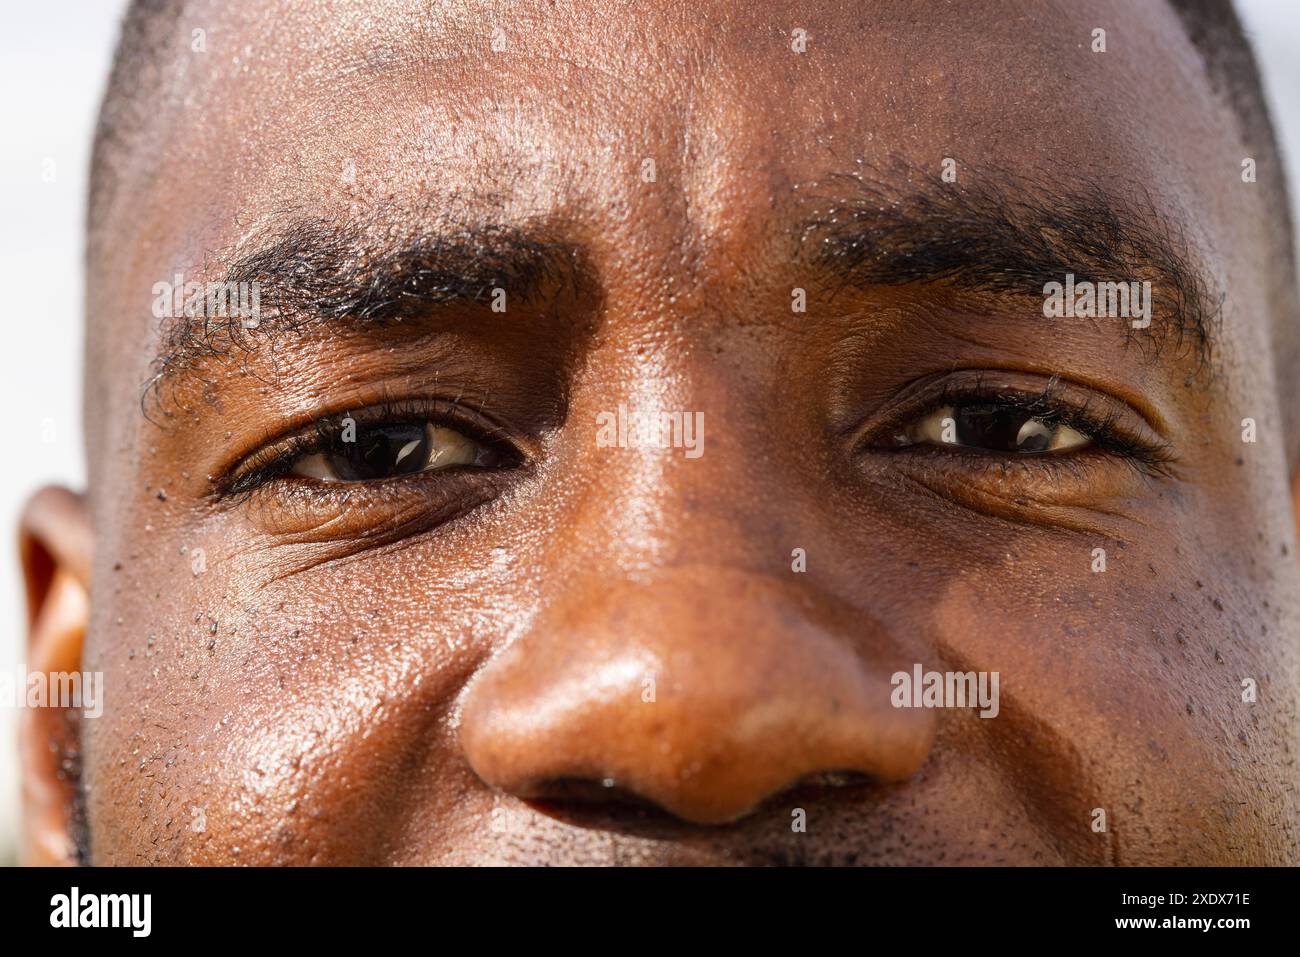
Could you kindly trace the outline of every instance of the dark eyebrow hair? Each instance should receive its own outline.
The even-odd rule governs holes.
[[[1192,257],[1183,230],[1159,211],[1147,192],[1123,201],[1096,183],[1067,190],[1033,179],[965,168],[961,169],[962,183],[945,183],[933,174],[888,177],[868,171],[834,175],[813,185],[806,197],[815,210],[801,222],[797,237],[800,256],[817,264],[839,285],[857,287],[942,282],[963,290],[1043,298],[1043,285],[1072,273],[1076,282],[1151,281],[1151,328],[1137,331],[1124,322],[1127,339],[1138,342],[1153,362],[1165,353],[1166,344],[1195,361],[1195,373],[1213,372],[1213,348],[1225,300]],[[929,181],[930,187],[901,193],[885,181]],[[1041,319],[1045,322],[1070,322],[1074,319]]]
[[[526,302],[549,290],[579,283],[579,257],[576,248],[519,227],[493,223],[443,223],[414,231],[369,226],[359,221],[324,218],[294,218],[264,238],[247,243],[222,267],[204,269],[210,280],[234,289],[243,284],[256,284],[258,299],[258,335],[304,330],[315,324],[338,322],[381,324],[413,319],[433,305],[489,303],[496,288],[504,289],[510,302]],[[168,321],[145,393],[176,372],[191,367],[198,357],[226,352],[232,347],[252,349],[252,333],[241,316],[182,316]]]
[[[902,191],[888,183],[918,182],[915,170],[888,177],[867,170],[830,176],[800,191],[800,200],[814,209],[798,223],[796,256],[813,262],[843,287],[943,282],[964,290],[1042,298],[1043,284],[1073,274],[1077,282],[1152,281],[1152,328],[1138,331],[1123,323],[1125,335],[1157,360],[1169,342],[1195,359],[1194,374],[1213,370],[1213,345],[1224,297],[1214,294],[1205,273],[1194,265],[1182,232],[1147,197],[1122,203],[1097,184],[1067,191],[1021,177],[964,170],[960,186],[930,176],[930,188]],[[580,284],[580,250],[540,231],[494,223],[441,223],[413,231],[352,220],[300,217],[238,250],[223,269],[204,271],[228,284],[256,283],[260,293],[259,334],[298,331],[319,323],[388,323],[414,318],[432,305],[486,303],[498,286],[514,301],[528,301],[547,287]],[[197,358],[236,347],[252,350],[252,338],[239,317],[175,318],[165,332],[144,397],[176,371],[191,368]]]

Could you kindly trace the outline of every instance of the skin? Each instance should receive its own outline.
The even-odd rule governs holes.
[[[30,715],[25,732],[28,861],[67,860],[72,778],[59,755],[77,751],[94,863],[524,863],[1295,864],[1299,595],[1293,511],[1297,441],[1278,389],[1300,370],[1277,367],[1277,328],[1296,321],[1275,277],[1267,192],[1240,182],[1241,135],[1171,11],[1128,4],[972,3],[797,4],[775,19],[759,4],[652,5],[630,17],[615,3],[460,5],[438,17],[395,3],[197,5],[184,22],[209,30],[205,55],[178,48],[163,63],[186,78],[161,96],[150,141],[129,163],[90,275],[89,493],[39,492],[23,520],[34,667],[74,663],[106,673],[106,712],[74,734],[54,711]],[[1041,295],[961,297],[930,281],[834,293],[785,240],[824,184],[862,167],[926,170],[931,190],[948,155],[972,178],[985,169],[1148,198],[1228,294],[1211,379],[1179,359],[1152,365],[1111,325],[1041,319]],[[149,417],[139,401],[160,336],[150,288],[179,269],[193,273],[289,208],[325,218],[430,208],[544,229],[581,250],[584,280],[497,313],[459,305],[383,335],[337,332],[238,352],[161,391]],[[910,383],[956,369],[1041,381],[1055,374],[1152,422],[1178,462],[1175,474],[1148,476],[1108,455],[1060,474],[858,447],[853,442]],[[260,490],[238,502],[215,502],[208,478],[311,419],[359,408],[387,394],[476,400],[530,461],[475,485],[412,481],[383,494]],[[1001,673],[1000,715],[889,707],[890,674],[924,667]],[[705,454],[598,447],[595,416],[619,406],[704,412]],[[1110,34],[1104,56],[1087,49],[1095,24]],[[508,52],[489,51],[491,25],[507,29]],[[790,312],[792,288],[809,289],[807,314]],[[805,26],[808,51],[791,52],[788,30]],[[1259,442],[1242,443],[1242,418],[1257,420]]]

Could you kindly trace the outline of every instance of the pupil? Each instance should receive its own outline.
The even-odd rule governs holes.
[[[429,456],[429,440],[424,424],[399,424],[376,427],[358,435],[355,442],[339,444],[331,463],[340,478],[350,481],[376,480],[420,471],[425,467]]]
[[[960,444],[982,448],[993,451],[1030,453],[1047,451],[1050,447],[1054,430],[1052,426],[1020,410],[992,405],[970,405],[955,410],[957,437]]]

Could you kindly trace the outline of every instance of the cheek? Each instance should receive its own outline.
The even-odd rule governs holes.
[[[1268,848],[1272,842],[1258,823],[1268,815],[1237,815],[1238,807],[1259,806],[1261,786],[1281,794],[1280,758],[1286,734],[1260,731],[1268,709],[1243,700],[1243,677],[1268,675],[1282,660],[1271,640],[1261,644],[1247,610],[1229,608],[1208,583],[1224,577],[1210,563],[1168,562],[1179,550],[1154,535],[1148,543],[1107,544],[1104,572],[1093,544],[1035,546],[1030,538],[1017,540],[1013,552],[971,563],[937,590],[932,617],[936,649],[955,669],[1000,672],[1001,712],[976,739],[953,745],[981,753],[1013,776],[1030,812],[1084,857],[1103,847],[1105,861],[1130,864],[1170,861],[1227,862],[1240,859],[1240,847]],[[1105,831],[1095,827],[1104,812]]]
[[[160,587],[142,590],[129,572],[112,601],[99,602],[88,652],[105,675],[106,709],[85,737],[88,822],[96,861],[226,863],[384,862],[400,846],[416,812],[449,809],[461,780],[449,719],[454,697],[480,659],[471,638],[504,630],[487,619],[500,607],[501,585],[482,591],[459,582],[432,581],[416,547],[354,563],[321,568],[259,588],[210,555],[205,573],[141,575]],[[440,812],[448,823],[414,842],[430,852],[429,840],[451,841],[456,816]]]

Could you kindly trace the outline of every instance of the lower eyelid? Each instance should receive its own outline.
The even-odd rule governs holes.
[[[1130,472],[1112,470],[1099,461],[1074,461],[1066,467],[1051,466],[1044,476],[1041,457],[1009,467],[1003,458],[987,470],[945,469],[942,465],[914,462],[882,470],[883,492],[906,496],[910,518],[919,527],[930,523],[939,528],[968,512],[973,522],[1000,521],[1035,530],[1051,529],[1128,540],[1145,521],[1126,501],[1138,492]],[[1029,472],[1039,482],[1019,484],[1004,477],[1005,472]],[[912,498],[919,495],[935,503],[932,508],[921,508]]]
[[[1097,503],[1141,494],[1148,481],[1171,477],[1171,471],[1107,450],[1094,442],[1086,447],[1055,453],[1021,454],[988,452],[975,448],[922,445],[877,452],[892,458],[880,461],[880,468],[907,472],[929,485],[948,487],[956,500],[993,493],[1019,506]]]
[[[490,502],[504,491],[505,485],[498,470],[453,468],[415,473],[375,482],[325,482],[292,478],[275,481],[248,491],[241,499],[250,521],[283,544],[356,541],[374,544],[422,533],[444,525]]]
[[[1100,501],[1121,493],[1133,474],[1131,469],[1113,467],[1126,464],[1103,450],[1091,447],[1072,452],[1015,455],[989,452],[963,447],[940,448],[932,445],[920,445],[885,452],[891,459],[877,463],[883,473],[898,473],[924,486],[931,492],[959,503],[984,502],[991,496],[1003,507],[1029,508],[1089,500]],[[977,511],[988,511],[983,506],[975,505]]]

